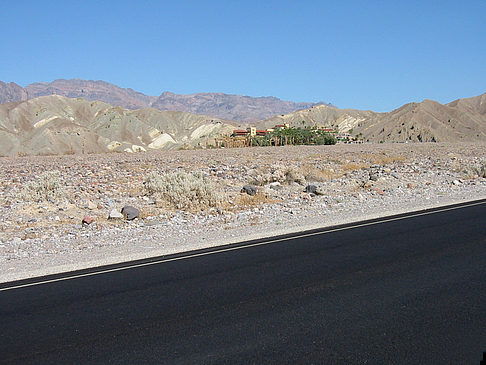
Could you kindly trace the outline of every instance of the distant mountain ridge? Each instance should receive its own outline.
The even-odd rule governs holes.
[[[103,81],[99,81],[76,79],[67,80],[59,79],[49,83],[42,82],[30,84],[24,88],[12,82],[8,83],[0,82],[0,104],[12,102],[29,100],[40,96],[57,95],[73,98],[83,97],[89,101],[102,101],[114,106],[118,106],[128,109],[137,109],[151,107],[164,111],[183,111],[196,114],[209,115],[217,118],[247,123],[254,122],[277,115],[286,114],[302,109],[306,109],[322,103],[284,101],[274,97],[255,97],[217,93],[199,93],[187,95],[164,92],[159,96],[149,96],[129,88],[122,88],[116,85]]]

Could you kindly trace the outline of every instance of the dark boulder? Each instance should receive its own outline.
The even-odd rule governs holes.
[[[316,185],[312,185],[310,184],[305,187],[305,192],[309,193],[313,193],[315,194],[317,190],[317,186]]]
[[[132,220],[139,217],[140,211],[136,208],[132,206],[127,206],[129,205],[122,207],[121,213],[122,213],[126,220]]]
[[[257,191],[255,187],[250,185],[245,185],[241,190],[241,192],[246,193],[251,196],[253,196],[255,195]]]

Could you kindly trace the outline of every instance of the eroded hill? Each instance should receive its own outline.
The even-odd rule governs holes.
[[[202,145],[218,136],[229,134],[234,128],[234,123],[210,117],[191,114],[183,112],[165,112],[150,108],[131,110],[115,107],[99,101],[89,101],[52,95],[14,103],[0,104],[0,155],[6,156],[21,155],[40,155],[82,153],[94,153],[114,151],[126,151],[133,152],[154,149],[167,149]]]
[[[288,124],[294,127],[317,126],[327,126],[335,129],[341,133],[349,133],[353,136],[359,136],[363,141],[384,142],[447,142],[470,141],[486,141],[486,93],[472,98],[460,99],[444,105],[432,100],[425,100],[420,103],[410,103],[387,113],[379,113],[349,109],[342,109],[321,105],[281,116],[276,116],[257,123],[258,127],[267,128],[277,124]]]

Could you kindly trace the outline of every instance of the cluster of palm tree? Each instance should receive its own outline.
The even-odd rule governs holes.
[[[252,145],[261,146],[267,146],[275,144],[276,140],[278,145],[286,144],[295,145],[334,145],[337,141],[336,137],[329,133],[316,128],[306,127],[302,128],[300,127],[294,128],[282,128],[266,134],[265,136],[255,136],[252,141]]]

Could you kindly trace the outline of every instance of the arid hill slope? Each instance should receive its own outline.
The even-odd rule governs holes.
[[[128,110],[97,101],[91,102],[84,99],[74,99],[61,96],[50,95],[24,101],[0,105],[0,156],[11,156],[20,154],[31,155],[40,155],[121,151],[133,152],[143,150],[177,148],[184,145],[191,146],[203,144],[217,136],[229,134],[235,128],[235,123],[209,117],[180,112],[165,112],[149,108],[134,110]]]
[[[307,127],[318,126],[331,127],[340,132],[347,132],[351,129],[356,127],[359,123],[364,123],[380,114],[370,111],[364,111],[349,109],[340,109],[323,105],[318,105],[309,109],[297,111],[286,115],[276,116],[256,123],[258,128],[270,128],[275,125],[280,124],[288,124],[293,127]]]
[[[284,101],[274,97],[253,97],[238,95],[232,95],[220,93],[200,93],[187,95],[165,92],[158,96],[149,96],[129,88],[122,88],[110,83],[99,81],[76,79],[59,79],[49,83],[41,82],[28,85],[24,88],[14,83],[6,84],[0,81],[0,103],[20,101],[48,95],[59,95],[74,98],[83,97],[90,101],[101,101],[128,109],[135,109],[151,107],[159,110],[182,111],[198,114],[208,115],[218,118],[238,121],[245,123],[253,122],[279,114],[285,114],[301,109],[310,108],[318,103],[298,103],[290,101]]]
[[[460,99],[444,105],[432,100],[425,100],[420,103],[410,103],[388,113],[379,113],[348,109],[339,109],[322,105],[315,106],[309,109],[299,111],[282,116],[273,117],[257,123],[257,127],[270,127],[276,124],[288,123],[294,127],[313,126],[326,126],[334,128],[340,132],[349,132],[353,135],[359,135],[362,139],[376,142],[380,141],[395,142],[406,141],[423,142],[432,141],[443,142],[466,141],[486,141],[486,93],[472,98]]]

